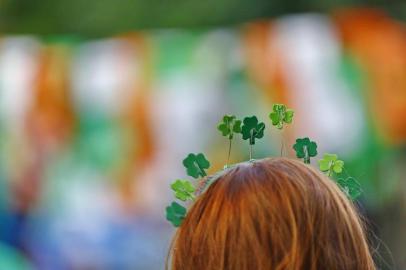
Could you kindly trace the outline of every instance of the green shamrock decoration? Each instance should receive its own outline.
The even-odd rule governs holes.
[[[195,178],[203,177],[207,175],[204,169],[208,169],[210,167],[210,163],[205,157],[202,153],[196,154],[191,153],[183,160],[183,164],[187,171],[187,174]]]
[[[245,140],[249,139],[250,146],[255,144],[255,138],[259,139],[263,137],[264,135],[265,124],[261,122],[262,123],[258,123],[258,120],[256,116],[251,116],[253,117],[245,117],[243,121],[243,125],[241,129],[242,137]]]
[[[228,139],[230,140],[234,139],[233,138],[234,133],[240,133],[241,131],[241,120],[237,120],[235,115],[225,115],[222,120],[223,121],[218,124],[217,128],[222,134],[222,136],[228,136]]]
[[[284,123],[288,124],[292,123],[294,114],[294,111],[290,109],[287,109],[286,105],[282,104],[274,104],[273,107],[273,112],[272,112],[268,115],[272,122],[272,125],[276,126],[278,129],[282,129],[284,124]]]
[[[326,153],[321,160],[318,161],[320,170],[323,172],[327,173],[328,176],[330,176],[334,173],[339,174],[343,171],[344,161],[338,159],[338,156],[335,154],[330,154]]]
[[[175,202],[172,202],[170,206],[166,207],[166,219],[174,225],[172,226],[178,227],[180,226],[182,222],[186,215],[187,210],[186,209],[186,208],[179,204]]]
[[[234,133],[241,133],[241,120],[237,120],[235,116],[233,115],[225,115],[220,123],[218,124],[217,129],[221,132],[223,136],[228,136],[229,142],[229,146],[227,160],[225,167],[225,169],[228,165],[230,157],[232,144],[232,140],[234,135]]]
[[[354,201],[355,200],[361,195],[362,191],[361,186],[357,180],[355,178],[351,177],[346,177],[348,178],[339,178],[337,181],[337,183],[342,191],[346,194],[348,198]]]
[[[313,141],[309,141],[311,140],[307,137],[303,138],[300,138],[296,139],[296,143],[293,145],[293,149],[296,151],[296,155],[298,158],[302,158],[304,159],[304,163],[309,164],[310,164],[310,157],[315,157],[317,154],[317,144]]]
[[[245,117],[243,120],[243,125],[241,129],[242,137],[245,140],[249,139],[250,149],[249,156],[250,154],[250,160],[252,160],[252,147],[255,143],[255,138],[259,139],[263,137],[264,135],[265,124],[263,122],[259,123],[258,124],[258,120],[256,116],[251,116],[253,117]]]
[[[193,193],[195,192],[195,187],[189,181],[185,180],[178,179],[173,183],[171,184],[171,188],[175,193],[175,197],[179,199],[180,200],[185,201],[189,199],[193,200],[195,197]]]

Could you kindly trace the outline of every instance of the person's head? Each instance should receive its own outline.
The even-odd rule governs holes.
[[[285,269],[332,270],[371,270],[375,268],[367,243],[361,222],[354,207],[332,180],[302,162],[284,158],[271,158],[252,162],[248,162],[231,169],[219,178],[202,194],[195,201],[177,232],[172,244],[170,264],[173,270],[211,270],[215,269],[256,270],[266,269],[279,270]]]

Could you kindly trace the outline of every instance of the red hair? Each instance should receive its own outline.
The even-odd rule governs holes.
[[[211,185],[196,201],[189,211],[174,239],[171,251],[171,264],[173,270],[212,270],[216,269],[251,270],[271,269],[280,270],[284,269],[335,270],[374,270],[375,266],[368,247],[362,224],[353,205],[330,179],[310,166],[298,161],[285,158],[271,158],[239,165],[227,172]]]

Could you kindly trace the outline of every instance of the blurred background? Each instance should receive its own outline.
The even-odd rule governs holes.
[[[267,125],[266,137],[255,145],[255,157],[279,156],[282,141],[285,146],[283,156],[295,157],[291,147],[297,137],[308,136],[318,142],[320,152],[337,152],[345,161],[346,170],[361,182],[364,192],[358,204],[369,221],[370,237],[380,269],[406,270],[406,4],[399,1],[267,1],[263,0],[207,1],[106,1],[2,0],[0,4],[0,179],[0,270],[90,270],[163,269],[173,229],[164,216],[164,208],[173,199],[168,184],[177,178],[186,176],[181,161],[190,152],[204,152],[213,165],[211,173],[225,165],[228,144],[215,127],[226,112],[240,117],[256,114]],[[268,114],[276,102],[285,103],[296,111],[294,123],[282,133],[271,127]],[[237,137],[231,160],[237,162],[248,158],[247,144]]]

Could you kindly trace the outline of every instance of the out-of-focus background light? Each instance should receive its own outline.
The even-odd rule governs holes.
[[[190,152],[204,152],[214,164],[212,172],[223,166],[228,146],[216,129],[216,124],[226,112],[241,116],[256,114],[269,125],[267,114],[275,102],[285,102],[296,111],[295,122],[283,135],[284,146],[292,145],[296,137],[308,136],[317,141],[321,151],[337,152],[346,162],[346,167],[362,184],[364,192],[359,203],[361,210],[369,220],[370,237],[380,269],[406,269],[406,24],[406,5],[400,1],[365,3],[362,8],[356,6],[357,1],[213,1],[79,1],[32,0],[28,1],[1,1],[0,9],[0,270],[10,270],[163,269],[173,229],[164,216],[164,208],[171,199],[169,185],[175,178],[186,176],[180,161]],[[256,145],[256,156],[280,155],[281,134],[270,128],[265,138]],[[244,143],[236,144],[232,161],[247,159],[248,153]],[[287,146],[284,155],[295,157]]]

